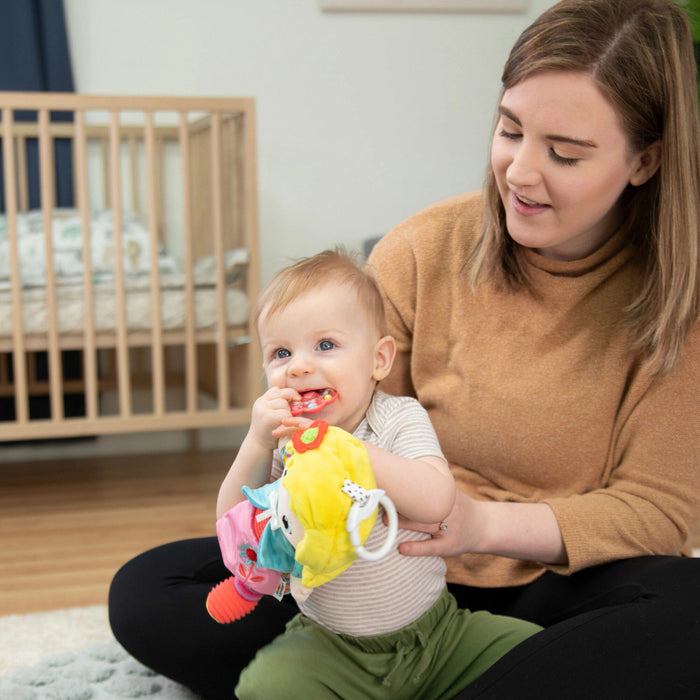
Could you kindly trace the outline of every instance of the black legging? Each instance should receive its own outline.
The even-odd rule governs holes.
[[[515,648],[458,696],[459,700],[482,698],[513,700],[564,698],[568,700],[700,698],[700,560],[665,557],[642,557],[597,566],[565,578],[549,572],[528,586],[503,589],[479,589],[451,584],[450,589],[462,606],[515,616],[542,624],[546,629]],[[267,596],[261,600],[254,612],[234,624],[220,625],[208,616],[204,603],[210,588],[229,574],[222,563],[216,537],[170,543],[143,554],[126,564],[113,579],[109,600],[110,620],[115,636],[130,653],[150,668],[187,686],[205,698],[232,698],[238,674],[260,647],[273,639],[297,610],[289,595],[282,604]]]

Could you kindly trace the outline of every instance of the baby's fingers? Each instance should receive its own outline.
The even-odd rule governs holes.
[[[273,430],[272,435],[277,438],[288,436],[288,437],[299,430],[303,430],[309,427],[313,423],[309,419],[298,417],[288,417],[290,418],[285,418],[279,426]]]
[[[312,420],[306,417],[300,416],[292,416],[292,417],[284,419],[283,424],[289,428],[293,432],[300,430],[305,430],[313,424]]]

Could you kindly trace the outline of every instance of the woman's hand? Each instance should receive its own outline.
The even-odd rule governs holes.
[[[454,505],[448,517],[440,523],[434,524],[419,523],[400,518],[399,527],[431,534],[431,539],[401,543],[399,552],[409,556],[456,556],[466,553],[484,553],[550,564],[566,564],[567,556],[559,526],[553,511],[547,504],[535,503],[508,503],[476,501],[458,489]]]
[[[399,517],[399,527],[405,529],[431,534],[431,539],[416,541],[405,542],[401,544],[399,550],[401,554],[411,556],[456,556],[469,551],[473,551],[473,543],[464,538],[463,534],[467,528],[468,513],[473,509],[474,501],[458,489],[452,510],[446,519],[439,523],[433,523],[429,524],[408,520],[402,516]]]

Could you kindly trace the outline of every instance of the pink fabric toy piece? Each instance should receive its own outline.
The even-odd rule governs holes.
[[[256,507],[248,500],[244,500],[225,513],[216,523],[216,529],[225,565],[234,575],[219,583],[209,594],[206,605],[209,613],[215,620],[221,623],[233,622],[253,610],[263,595],[271,595],[280,598],[289,591],[289,575],[275,570],[258,567],[258,548],[261,536],[269,517],[258,520],[258,516],[265,512]]]

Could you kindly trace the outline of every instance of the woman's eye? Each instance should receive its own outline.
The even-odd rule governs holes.
[[[515,140],[519,138],[520,138],[520,134],[514,132],[510,132],[503,128],[499,131],[499,136],[508,139]]]
[[[277,349],[274,353],[274,358],[277,359],[285,359],[291,356],[291,352],[284,348],[279,348],[281,349]]]
[[[335,346],[335,345],[332,341],[328,340],[324,340],[320,342],[318,346],[321,351],[325,351],[332,350]]]
[[[554,151],[554,149],[550,149],[550,156],[556,163],[569,166],[576,165],[580,159],[574,158],[569,158],[561,156]]]

